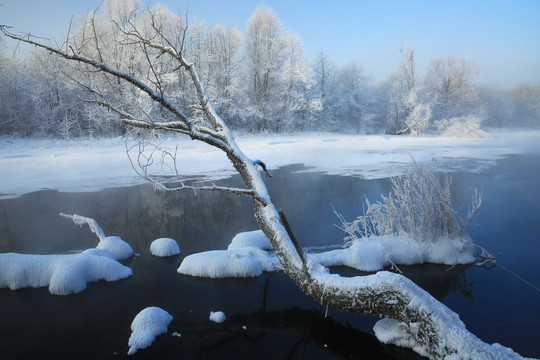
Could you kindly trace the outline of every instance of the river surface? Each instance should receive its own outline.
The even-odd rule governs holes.
[[[81,228],[58,216],[59,212],[78,214],[96,219],[106,235],[118,235],[129,243],[138,255],[122,262],[133,269],[133,277],[120,281],[91,283],[82,293],[66,296],[51,295],[46,288],[16,290],[0,289],[0,358],[5,359],[63,358],[126,359],[131,322],[138,312],[147,306],[160,306],[174,317],[167,333],[159,336],[150,348],[138,351],[132,359],[420,359],[413,351],[381,344],[374,338],[372,328],[378,317],[342,313],[325,308],[306,296],[281,272],[248,279],[201,279],[178,274],[176,270],[186,255],[206,250],[225,249],[235,233],[257,229],[249,199],[228,194],[198,192],[161,193],[146,185],[84,193],[66,193],[55,191],[39,191],[11,199],[0,200],[0,252],[52,254],[95,247],[98,239],[85,226]],[[540,358],[540,292],[532,287],[540,287],[540,156],[521,155],[505,158],[483,173],[452,173],[456,208],[474,186],[483,192],[484,203],[469,232],[473,241],[495,255],[498,265],[490,269],[458,266],[453,268],[430,264],[400,267],[401,271],[459,314],[469,330],[488,343],[497,342],[512,348],[524,356]],[[276,207],[283,209],[301,246],[309,248],[342,243],[343,234],[334,224],[338,223],[332,206],[350,221],[362,212],[365,195],[373,202],[389,191],[389,179],[366,180],[304,172],[302,165],[292,165],[275,172],[266,182]],[[166,258],[152,257],[149,250],[150,242],[159,237],[173,237],[181,247],[181,255]],[[220,325],[208,321],[210,311],[224,311],[228,319]],[[219,184],[238,186],[238,178],[234,177]],[[344,275],[359,275],[350,269],[336,269]]]

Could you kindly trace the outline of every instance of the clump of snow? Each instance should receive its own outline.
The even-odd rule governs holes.
[[[218,312],[211,311],[209,316],[209,320],[210,320],[217,323],[221,323],[225,321],[226,319],[226,318],[225,314],[221,311],[216,311]]]
[[[131,325],[132,334],[131,335],[128,342],[129,347],[128,355],[134,355],[139,349],[143,349],[150,346],[158,335],[162,334],[167,332],[167,328],[173,318],[169,313],[158,307],[147,307],[137,314]]]
[[[94,219],[75,214],[72,215],[61,213],[59,215],[65,218],[70,219],[77,225],[81,226],[87,224],[92,232],[95,233],[100,240],[96,248],[103,250],[109,253],[113,259],[118,260],[127,259],[133,255],[133,250],[130,245],[117,236],[106,236],[101,228]]]
[[[160,257],[166,257],[176,255],[180,253],[180,249],[177,243],[174,239],[168,238],[158,238],[151,243],[150,247],[150,251],[152,255]]]
[[[117,236],[108,236],[99,242],[96,248],[103,250],[109,253],[113,259],[117,260],[121,260],[129,258],[133,255],[133,250],[130,245]]]
[[[203,252],[190,255],[184,258],[177,271],[181,274],[199,277],[215,278],[248,277],[255,277],[260,275],[265,271],[269,272],[275,271],[279,263],[275,255],[254,247],[248,247],[235,250],[216,250]]]
[[[48,286],[51,294],[60,295],[66,295],[80,292],[86,288],[88,282],[92,282],[100,280],[115,281],[126,278],[132,275],[132,270],[113,259],[107,252],[97,249],[90,249],[78,254],[56,255],[38,255],[11,253],[0,254],[0,288],[8,287],[12,290],[29,287],[43,287]]]
[[[413,241],[405,237],[387,236],[372,236],[368,238],[355,239],[348,248],[313,254],[308,254],[309,259],[324,266],[346,266],[364,271],[377,271],[391,265],[408,265],[426,263],[430,263],[450,265],[461,264],[470,264],[475,262],[475,246],[469,239],[464,238],[448,239],[440,238],[433,242],[421,242]]]
[[[249,247],[255,247],[264,250],[272,250],[272,246],[269,241],[261,230],[254,230],[256,231],[241,232],[234,236],[231,242],[228,247],[228,250],[235,250],[240,248]]]
[[[262,231],[257,230],[255,231],[243,232],[236,235],[228,246],[228,250],[215,250],[193,254],[184,258],[177,271],[181,274],[199,277],[215,278],[248,277],[255,277],[260,275],[264,272],[275,272],[280,265],[276,255],[266,250],[270,250],[272,247]]]

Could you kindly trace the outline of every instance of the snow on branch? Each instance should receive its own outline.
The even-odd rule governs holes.
[[[97,235],[100,240],[101,241],[105,239],[106,237],[103,231],[96,221],[94,219],[75,214],[71,215],[63,213],[59,213],[60,216],[66,218],[66,219],[70,219],[77,225],[81,227],[86,224],[87,224],[92,232]]]
[[[179,186],[169,187],[158,181],[152,182],[153,186],[156,190],[165,191],[171,191],[192,190],[196,192],[199,191],[214,191],[227,192],[232,193],[238,195],[257,196],[253,190],[237,188],[218,186],[214,184],[207,186],[197,186],[185,185],[182,181]],[[261,198],[259,201],[263,202],[267,200]]]
[[[77,225],[81,226],[87,224],[92,232],[96,234],[100,240],[96,248],[102,250],[103,250],[109,254],[111,258],[118,260],[127,259],[133,255],[133,250],[130,245],[117,236],[106,236],[96,220],[75,214],[72,215],[60,213],[59,216],[72,220]]]

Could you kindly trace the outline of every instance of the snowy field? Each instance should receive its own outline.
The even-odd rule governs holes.
[[[431,136],[413,137],[401,137],[378,135],[367,135],[359,136],[332,134],[284,135],[274,136],[241,136],[236,140],[244,152],[253,159],[261,159],[272,169],[291,164],[303,164],[311,170],[337,175],[350,175],[370,179],[389,177],[400,173],[402,164],[410,163],[412,155],[416,162],[435,170],[481,172],[505,155],[540,152],[540,130],[490,132],[490,138],[476,139],[462,139]],[[62,191],[93,191],[109,187],[132,185],[145,182],[134,171],[126,154],[126,145],[124,139],[82,140],[48,140],[0,138],[0,198],[7,198],[42,189],[56,189]],[[230,176],[235,172],[223,153],[204,144],[187,140],[165,139],[164,144],[173,148],[178,143],[178,170],[181,175],[190,176],[207,175],[211,180]]]

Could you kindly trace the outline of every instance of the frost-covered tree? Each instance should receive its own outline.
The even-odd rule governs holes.
[[[488,358],[520,358],[512,350],[496,345],[487,345],[467,331],[457,315],[405,277],[389,272],[381,272],[368,276],[348,278],[330,274],[326,268],[307,260],[288,228],[284,217],[273,204],[259,168],[266,169],[264,162],[248,158],[238,146],[229,127],[216,112],[205,88],[195,63],[188,61],[183,52],[183,42],[177,42],[167,27],[163,27],[154,8],[139,14],[137,8],[133,8],[126,19],[112,19],[118,41],[136,61],[119,63],[119,68],[105,57],[105,46],[92,24],[98,22],[100,14],[95,13],[87,19],[90,30],[77,38],[69,38],[66,45],[60,48],[41,43],[31,37],[16,35],[3,25],[0,30],[7,37],[32,44],[68,61],[81,72],[92,75],[77,81],[85,92],[87,102],[104,107],[124,125],[142,130],[163,131],[185,135],[193,140],[200,141],[223,151],[244,182],[244,188],[232,188],[213,185],[196,187],[179,183],[171,187],[154,179],[142,169],[142,173],[159,189],[166,191],[189,189],[227,192],[247,196],[251,199],[256,220],[271,244],[284,270],[305,293],[325,305],[345,311],[383,315],[388,318],[378,322],[375,331],[381,341],[411,347],[419,353],[434,359],[453,358],[473,359]],[[169,98],[167,80],[177,73],[185,74],[195,98],[193,118],[179,106],[174,96]],[[116,96],[117,83],[128,85],[129,91],[138,94],[137,104],[125,104],[123,98]],[[146,112],[149,103],[157,105],[161,111]],[[168,116],[153,117],[162,113]]]
[[[389,104],[386,133],[395,135],[408,134],[417,135],[423,131],[429,126],[431,118],[431,106],[421,99],[423,91],[419,86],[418,74],[416,68],[416,63],[414,55],[414,50],[408,45],[400,45],[398,58],[399,64],[399,71],[393,77],[391,81],[391,94]]]
[[[300,38],[297,34],[289,34],[284,37],[285,43],[280,81],[282,90],[279,102],[279,107],[277,116],[274,120],[274,127],[277,132],[296,130],[302,130],[313,129],[312,124],[320,107],[316,101],[311,101],[310,96],[310,92],[312,85],[310,80],[311,74],[303,59],[304,46]]]
[[[286,44],[282,23],[274,12],[269,8],[258,6],[247,22],[244,47],[246,58],[246,71],[247,75],[245,93],[248,101],[247,105],[249,116],[254,123],[252,127],[257,131],[266,130],[274,130],[274,125],[270,121],[277,112],[276,104],[279,104],[281,72]]]
[[[222,25],[217,25],[212,30],[209,39],[211,49],[212,59],[214,63],[214,71],[212,75],[213,81],[208,86],[210,95],[214,102],[217,111],[233,126],[240,126],[241,111],[238,106],[240,94],[238,95],[240,62],[239,51],[243,40],[243,36],[239,30],[226,27]]]
[[[514,126],[529,127],[540,127],[540,85],[534,85],[525,83],[518,85],[509,91],[509,95],[512,100],[512,121],[508,123]]]
[[[427,67],[425,79],[425,85],[428,92],[434,99],[433,106],[435,120],[470,114],[472,106],[476,105],[477,93],[471,81],[480,71],[478,66],[467,58],[460,57],[453,55],[433,59]]]
[[[333,99],[336,102],[335,107],[335,114],[342,127],[352,129],[356,133],[360,133],[362,129],[365,133],[366,98],[366,94],[368,85],[368,80],[357,63],[353,61],[345,64],[337,73],[337,83],[335,89],[336,93]]]

